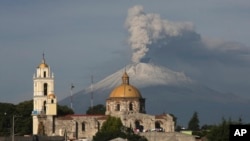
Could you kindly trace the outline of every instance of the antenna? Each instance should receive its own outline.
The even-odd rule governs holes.
[[[45,63],[45,53],[43,51],[42,58],[42,63]]]
[[[93,75],[91,75],[91,110],[93,107],[93,82],[94,84],[93,79]]]
[[[45,59],[45,53],[43,51],[43,59]]]
[[[70,97],[70,104],[72,111],[73,109],[73,97],[72,99],[74,85],[73,84],[72,82],[71,84]]]

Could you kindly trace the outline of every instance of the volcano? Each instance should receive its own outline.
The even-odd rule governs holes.
[[[153,114],[170,113],[174,115],[178,118],[177,124],[180,125],[185,126],[195,111],[199,113],[200,122],[208,124],[213,123],[220,122],[222,117],[239,118],[249,117],[250,115],[247,111],[250,106],[250,101],[231,93],[223,93],[199,84],[199,83],[191,79],[182,72],[177,72],[165,67],[155,65],[151,63],[138,63],[134,64],[130,64],[100,81],[72,95],[75,114],[83,114],[90,106],[91,93],[94,93],[94,104],[104,104],[109,95],[114,88],[122,83],[122,74],[126,71],[130,80],[130,84],[138,88],[142,95],[146,100],[146,113]],[[61,105],[70,105],[70,97],[66,97],[58,103]]]

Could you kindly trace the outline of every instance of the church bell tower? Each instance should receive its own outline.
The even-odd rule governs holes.
[[[54,76],[50,69],[49,65],[47,65],[45,59],[44,54],[41,62],[36,69],[36,72],[33,76],[33,109],[32,113],[33,121],[33,135],[42,134],[41,132],[44,132],[45,129],[44,124],[41,119],[42,117],[44,121],[45,120],[49,120],[51,124],[51,126],[45,128],[53,128],[54,126],[54,118],[53,118],[57,113],[57,102],[56,97],[54,93]]]

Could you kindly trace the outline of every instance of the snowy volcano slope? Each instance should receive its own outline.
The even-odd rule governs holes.
[[[140,89],[148,87],[151,87],[165,85],[181,85],[185,84],[192,83],[191,79],[187,77],[184,73],[180,72],[176,72],[164,67],[160,67],[153,64],[145,63],[139,63],[135,64],[130,64],[126,66],[126,68],[121,69],[118,71],[108,76],[102,80],[92,85],[92,87],[90,86],[78,92],[73,95],[73,99],[74,111],[77,113],[84,113],[86,110],[90,105],[90,95],[93,90],[94,96],[94,102],[97,103],[105,103],[106,100],[111,92],[114,88],[122,83],[122,79],[121,78],[124,72],[126,71],[129,76],[130,82],[130,84]],[[70,105],[70,97],[67,97],[58,103],[65,105]]]
[[[205,123],[219,121],[223,117],[242,117],[244,121],[244,116],[250,116],[247,112],[247,107],[250,107],[249,101],[243,99],[232,94],[222,93],[198,84],[181,72],[176,72],[164,67],[162,67],[147,63],[140,63],[136,64],[131,64],[125,67],[130,78],[130,84],[135,86],[140,90],[143,97],[146,98],[146,111],[150,114],[159,114],[163,112],[175,114],[181,121],[179,123],[185,123],[192,115],[194,111],[197,111],[204,120]],[[125,70],[125,69],[121,69],[93,85],[94,101],[94,105],[99,104],[105,104],[105,102],[112,90],[112,89],[122,83],[121,78]],[[90,105],[91,86],[78,92],[73,95],[73,105],[75,113],[85,113]],[[62,105],[69,105],[70,97],[67,97],[58,103]],[[207,115],[213,115],[212,117]]]
[[[129,77],[131,84],[135,86],[140,88],[149,86],[162,85],[178,85],[186,83],[192,83],[191,79],[187,77],[184,73],[180,72],[176,72],[164,67],[160,67],[153,64],[143,63],[139,63],[137,64],[131,64],[126,66],[126,68],[120,70],[112,74],[100,81],[93,85],[93,86],[95,90],[112,89],[117,86],[121,84],[121,78],[124,72],[126,71],[129,76]],[[86,92],[88,92],[92,89],[90,87],[86,89]]]

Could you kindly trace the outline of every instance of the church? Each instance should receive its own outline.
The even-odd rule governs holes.
[[[47,64],[43,55],[41,63],[37,66],[36,71],[33,77],[33,109],[32,113],[33,121],[33,135],[42,134],[49,136],[63,136],[67,135],[68,139],[78,139],[91,141],[93,137],[98,131],[109,116],[119,117],[121,120],[124,126],[133,128],[135,132],[142,133],[146,133],[150,131],[155,131],[161,132],[161,134],[175,133],[175,124],[172,116],[168,114],[152,115],[146,114],[145,104],[145,100],[139,90],[134,86],[130,84],[129,77],[125,70],[124,74],[121,77],[121,84],[113,89],[110,93],[106,100],[106,110],[105,115],[69,115],[61,117],[57,117],[57,99],[54,90],[54,75],[51,71],[50,66]]]

